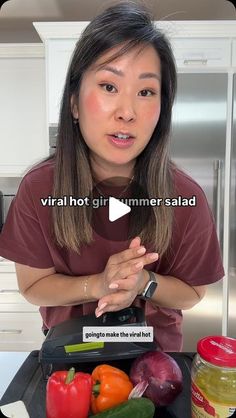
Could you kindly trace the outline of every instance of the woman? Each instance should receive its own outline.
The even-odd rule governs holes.
[[[168,42],[162,33],[155,28],[148,13],[142,7],[130,2],[119,2],[116,6],[110,7],[92,21],[85,30],[77,44],[69,67],[62,100],[56,154],[32,169],[23,179],[10,210],[0,241],[0,255],[16,262],[16,270],[20,291],[30,303],[39,305],[45,331],[52,326],[69,318],[93,312],[98,316],[109,311],[116,311],[134,304],[141,304],[145,309],[147,324],[153,326],[155,338],[162,350],[177,351],[182,348],[182,309],[189,309],[203,298],[207,285],[222,278],[224,274],[213,219],[203,192],[194,181],[175,167],[169,157],[169,135],[171,120],[171,112],[176,89],[176,74],[173,56]],[[110,192],[117,198],[133,195],[132,188],[133,183],[139,184],[149,197],[164,198],[182,196],[188,199],[196,197],[196,206],[169,206],[162,204],[152,208],[145,226],[140,220],[144,219],[147,208],[143,207],[120,220],[119,228],[122,232],[123,240],[116,240],[110,233],[111,224],[101,212],[99,222],[108,233],[109,240],[98,234],[93,222],[95,209],[90,206],[44,206],[41,199],[47,199],[49,195],[59,199],[65,196],[108,196]]]

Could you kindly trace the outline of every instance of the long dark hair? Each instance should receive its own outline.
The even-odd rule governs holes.
[[[164,34],[156,27],[149,12],[143,5],[130,1],[123,1],[110,7],[93,19],[83,32],[77,43],[68,69],[61,106],[58,133],[57,149],[55,155],[55,171],[53,195],[58,198],[65,195],[82,196],[92,195],[93,182],[89,154],[89,150],[82,136],[79,126],[74,124],[71,108],[71,96],[78,98],[83,75],[97,59],[110,49],[119,45],[122,47],[110,58],[109,62],[138,46],[141,48],[150,45],[156,50],[161,62],[162,85],[161,90],[161,111],[159,120],[147,146],[137,158],[134,173],[134,180],[146,190],[148,196],[156,196],[164,198],[172,195],[173,190],[172,181],[172,167],[169,157],[169,138],[171,122],[172,107],[176,91],[176,71],[174,59],[170,45]],[[81,246],[92,243],[92,229],[90,225],[91,209],[87,207],[55,207],[53,209],[53,227],[56,240],[58,244],[79,253]],[[152,207],[152,215],[140,236],[143,244],[150,244],[161,256],[167,249],[171,241],[173,216],[172,209],[164,206]],[[139,220],[132,216],[130,229],[135,237]]]

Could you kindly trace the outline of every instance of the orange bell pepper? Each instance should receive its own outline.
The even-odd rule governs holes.
[[[105,364],[97,366],[92,373],[92,378],[94,383],[93,387],[91,403],[91,407],[94,414],[98,413],[115,406],[127,400],[130,392],[133,388],[133,385],[129,379],[128,375],[120,369]]]

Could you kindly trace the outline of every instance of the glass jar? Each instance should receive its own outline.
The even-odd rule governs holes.
[[[193,362],[191,374],[191,394],[192,418],[221,418],[236,417],[236,339],[220,336],[209,336],[200,340],[197,345],[197,353]]]

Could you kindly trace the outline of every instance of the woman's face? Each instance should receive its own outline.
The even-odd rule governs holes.
[[[128,164],[135,161],[136,157],[143,151],[150,139],[159,119],[161,104],[161,65],[160,60],[155,50],[151,45],[141,49],[137,48],[132,50],[101,68],[97,67],[121,47],[114,48],[98,59],[95,63],[83,76],[79,95],[78,106],[73,105],[73,116],[78,118],[81,132],[86,143],[90,150],[90,155],[94,161],[118,165]]]

